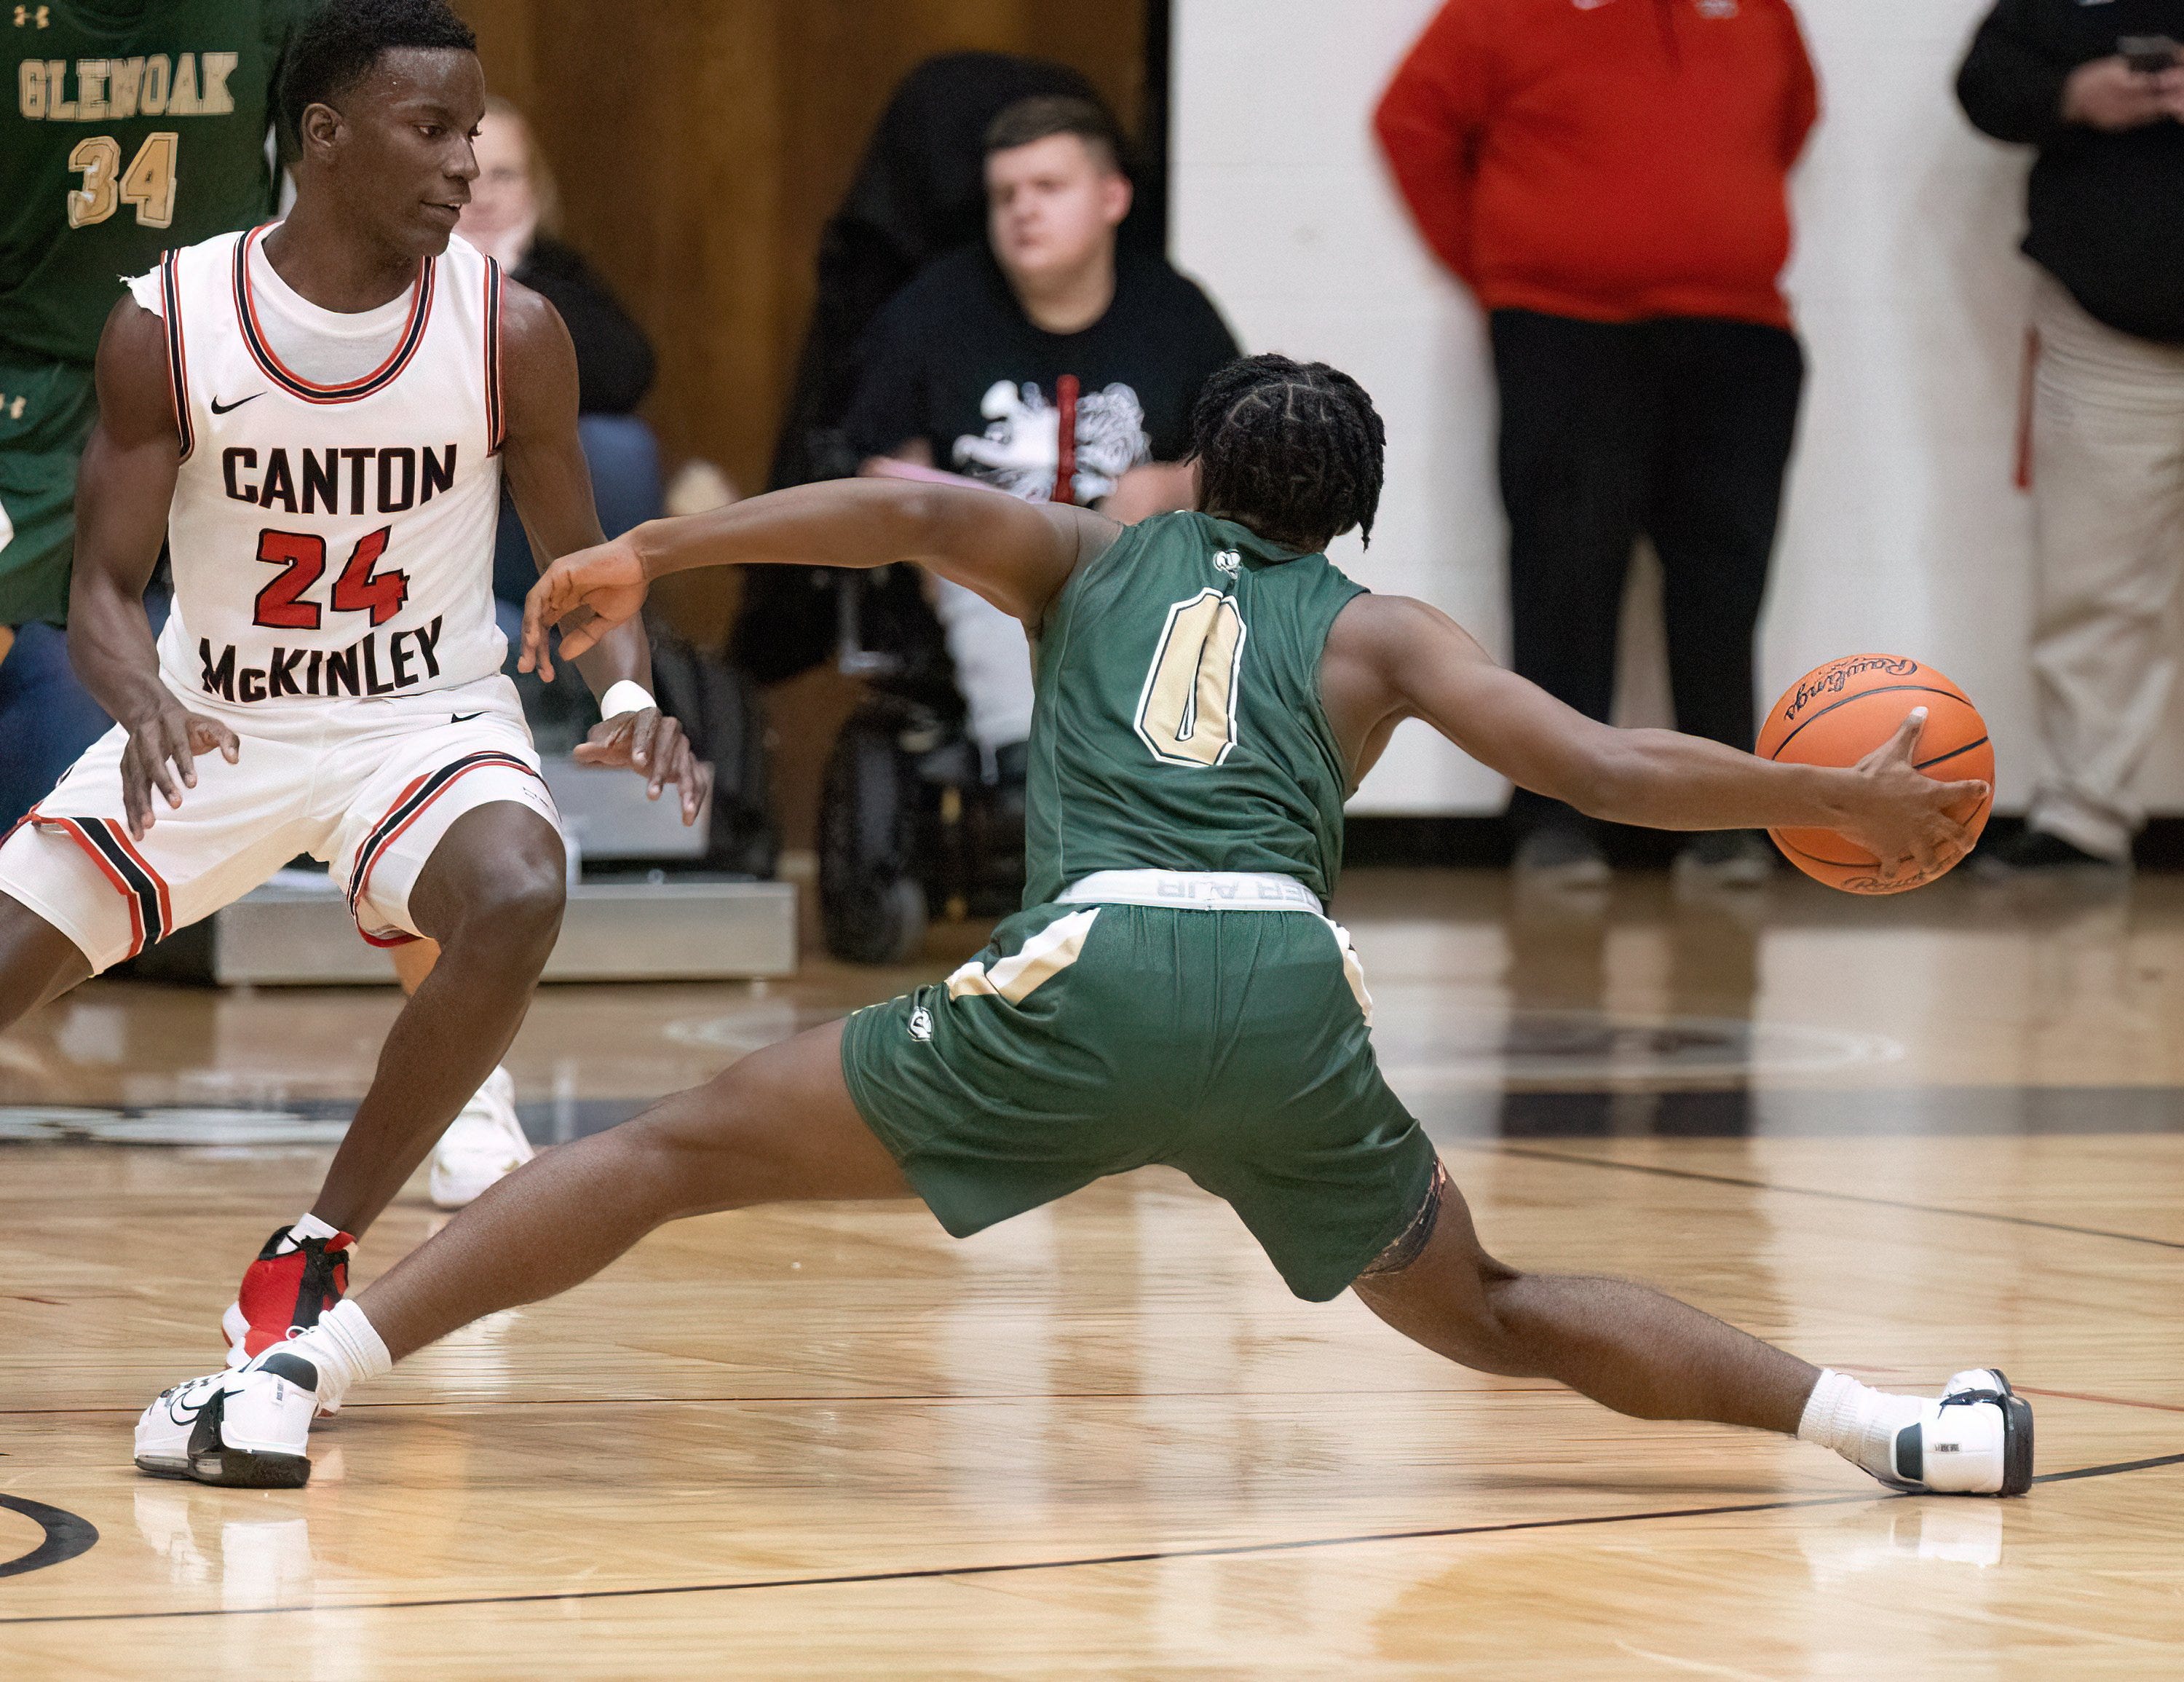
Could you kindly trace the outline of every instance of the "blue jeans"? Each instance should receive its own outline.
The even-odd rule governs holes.
[[[15,643],[0,666],[0,833],[3,833],[51,790],[75,760],[112,726],[113,720],[75,678],[68,655],[65,631],[36,621],[18,628]],[[169,599],[161,594],[146,598],[146,609],[155,634],[168,617]]]
[[[610,538],[664,513],[664,494],[658,443],[648,424],[635,415],[588,415],[578,419],[579,440],[588,465],[602,530]],[[499,599],[520,604],[539,576],[526,535],[509,497],[504,493],[494,562],[494,590]]]

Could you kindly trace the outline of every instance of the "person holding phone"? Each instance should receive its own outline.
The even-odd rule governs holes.
[[[1972,123],[1994,138],[2039,148],[2029,181],[2026,253],[2042,270],[2035,302],[2029,461],[2037,543],[2031,657],[2039,719],[2048,760],[2022,835],[1983,851],[1975,867],[1991,876],[2126,867],[2144,813],[2135,777],[2165,713],[2178,660],[2164,618],[2184,559],[2184,0],[2000,0],[1978,29],[1958,76],[1957,94]]]

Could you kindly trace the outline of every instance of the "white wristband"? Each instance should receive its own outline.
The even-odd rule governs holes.
[[[603,720],[657,707],[655,698],[642,686],[631,680],[619,680],[610,686],[599,702]]]

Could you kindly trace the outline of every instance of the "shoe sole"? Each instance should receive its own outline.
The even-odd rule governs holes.
[[[134,1465],[150,1476],[195,1482],[214,1486],[265,1490],[302,1488],[309,1483],[311,1464],[308,1456],[226,1448],[185,1459],[136,1456]]]
[[[2031,1404],[2016,1395],[2005,1375],[1999,1368],[1988,1368],[2000,1383],[2004,1426],[2004,1469],[2000,1496],[2018,1496],[2028,1493],[2033,1481],[2035,1462],[2035,1427]]]

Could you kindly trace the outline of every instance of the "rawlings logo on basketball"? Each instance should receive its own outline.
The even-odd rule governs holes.
[[[1817,669],[1794,686],[1781,714],[1786,719],[1795,719],[1807,705],[1823,697],[1839,695],[1858,677],[1876,672],[1894,677],[1908,677],[1920,671],[1919,662],[1908,657],[1857,656]]]

